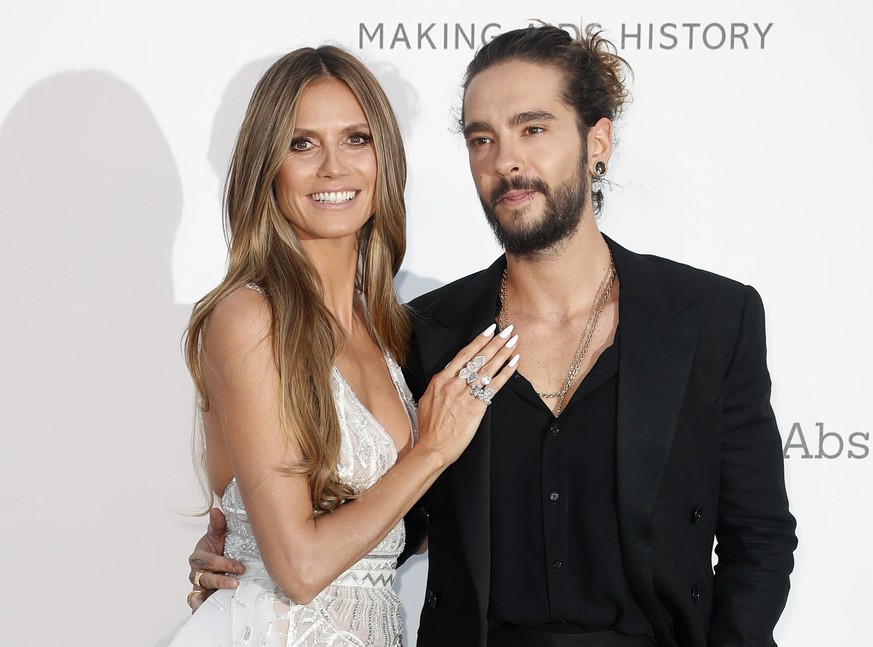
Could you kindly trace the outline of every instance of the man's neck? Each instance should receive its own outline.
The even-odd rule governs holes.
[[[507,292],[511,295],[512,313],[534,316],[538,313],[567,315],[590,308],[592,296],[596,293],[610,265],[610,252],[592,217],[586,214],[575,233],[552,249],[537,255],[520,257],[507,253]]]

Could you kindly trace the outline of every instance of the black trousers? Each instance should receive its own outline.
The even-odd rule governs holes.
[[[491,631],[487,643],[488,647],[573,647],[577,646],[594,647],[654,647],[655,643],[651,639],[641,636],[625,636],[611,631],[588,633],[559,633],[537,629],[504,624]]]

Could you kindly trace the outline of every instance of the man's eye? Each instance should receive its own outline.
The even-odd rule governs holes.
[[[534,135],[542,133],[545,129],[543,127],[537,126],[530,126],[525,129],[525,130],[527,134],[534,134]]]
[[[480,147],[487,144],[490,140],[486,137],[473,137],[468,140],[468,147],[473,148]]]

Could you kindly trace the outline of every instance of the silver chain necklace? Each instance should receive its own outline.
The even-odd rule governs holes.
[[[562,411],[565,397],[577,377],[590,346],[600,318],[606,304],[609,300],[616,276],[614,263],[610,253],[610,262],[593,301],[591,311],[582,332],[581,337],[562,388],[556,392],[536,392],[542,399],[558,399],[555,414],[556,418]],[[500,287],[501,308],[498,318],[498,323],[501,329],[506,329],[509,311],[507,292],[507,269],[504,269]]]

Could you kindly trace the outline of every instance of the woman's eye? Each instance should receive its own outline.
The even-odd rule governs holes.
[[[307,139],[298,139],[291,142],[290,151],[300,152],[304,152],[310,149],[313,145],[311,141]]]
[[[361,146],[369,144],[372,140],[372,137],[370,135],[363,133],[356,133],[349,136],[348,140],[351,145],[356,146]]]

